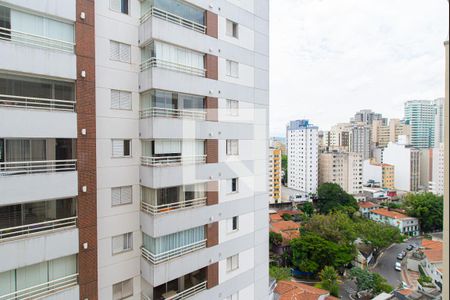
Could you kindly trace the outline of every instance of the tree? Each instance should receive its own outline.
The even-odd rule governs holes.
[[[289,221],[293,219],[292,215],[286,213],[282,215],[283,220],[285,221]]]
[[[357,200],[352,196],[344,191],[338,184],[332,183],[325,183],[320,185],[317,192],[317,208],[321,213],[326,214],[332,211],[341,210],[346,211],[350,215],[351,215],[358,210]]]
[[[364,219],[360,219],[355,222],[355,230],[358,237],[362,239],[365,243],[370,244],[378,251],[389,246],[394,243],[398,243],[402,242],[403,238],[400,230],[396,227],[385,224],[379,223],[369,220]]]
[[[314,213],[314,209],[313,205],[309,202],[307,202],[303,204],[299,207],[300,210],[304,212],[304,214],[308,216],[312,216]]]
[[[282,162],[282,169],[284,172],[284,176],[283,181],[286,185],[287,184],[288,176],[288,171],[287,173],[288,165],[288,158],[286,154],[282,154],[281,156]]]
[[[367,270],[360,269],[355,267],[350,270],[350,278],[355,279],[358,291],[368,291],[376,295],[380,294],[382,292],[388,293],[392,292],[393,288],[388,284],[386,279],[377,273],[373,273]]]
[[[339,295],[339,286],[337,281],[338,279],[338,275],[336,270],[331,266],[325,266],[319,274],[319,277],[321,281],[320,286],[324,289],[329,291],[332,296],[338,297]]]
[[[269,273],[270,277],[274,278],[276,281],[289,279],[291,277],[291,273],[290,268],[280,267],[274,266],[270,266],[269,269]]]
[[[269,231],[269,240],[270,244],[276,246],[280,246],[282,243],[282,235],[280,233],[276,233],[271,231],[270,233]]]
[[[355,229],[355,225],[353,221],[344,213],[339,211],[325,215],[321,215],[317,214],[312,217],[304,226],[307,231],[313,232],[319,235],[325,239],[339,244],[346,244],[353,243],[357,237]]]
[[[406,211],[409,216],[415,217],[419,219],[420,224],[422,232],[430,232],[438,230],[442,230],[443,226],[443,196],[437,196],[431,193],[422,193],[418,194],[407,194],[403,203],[403,207]]]
[[[326,240],[317,234],[309,232],[305,232],[301,237],[291,240],[290,244],[292,252],[292,263],[300,270],[304,272],[311,272],[316,273],[323,269],[326,266],[332,266],[336,268],[342,267],[348,264],[353,260],[355,253],[355,248],[352,244],[344,245],[340,245],[331,241]]]

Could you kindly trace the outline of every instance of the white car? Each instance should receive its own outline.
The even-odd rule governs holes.
[[[400,262],[396,262],[395,265],[395,270],[397,271],[401,271],[402,269],[401,263]]]

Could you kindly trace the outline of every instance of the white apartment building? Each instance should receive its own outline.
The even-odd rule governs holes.
[[[318,184],[318,131],[318,127],[310,124],[308,120],[297,120],[295,121],[291,121],[287,127],[288,168],[288,187],[308,194],[317,192]]]
[[[352,125],[352,126],[349,132],[349,151],[351,152],[358,153],[362,155],[363,160],[369,159],[371,156],[371,127],[364,123],[356,123]]]
[[[334,151],[336,152],[327,152],[319,154],[319,185],[323,183],[335,183],[341,186],[342,189],[351,194],[357,194],[362,193],[363,181],[363,173],[362,158],[360,154]]]
[[[0,267],[0,300],[16,294],[33,298],[37,292],[49,299],[267,299],[269,294],[268,261],[268,192],[267,187],[269,71],[268,54],[269,0],[253,1],[221,0],[211,3],[199,0],[108,0],[26,1],[0,0],[0,181],[1,199],[0,250]]]
[[[349,144],[350,132],[352,125],[349,123],[339,123],[334,125],[327,134],[326,139],[324,144],[330,148],[328,149],[334,150],[338,150],[346,152],[350,151],[349,150]]]
[[[436,147],[432,149],[432,164],[431,179],[429,188],[430,192],[431,192],[437,195],[444,195],[444,171],[445,163],[444,148],[444,144],[441,142],[440,147]]]
[[[419,187],[420,171],[420,152],[419,150],[407,145],[399,143],[394,143],[390,142],[383,152],[383,163],[393,165],[394,167],[394,185],[397,190],[404,191],[417,191]]]
[[[420,234],[420,230],[419,219],[405,215],[401,213],[384,208],[380,208],[378,209],[374,209],[369,212],[369,219],[381,223],[396,227],[399,229],[402,234],[410,236],[417,236]]]

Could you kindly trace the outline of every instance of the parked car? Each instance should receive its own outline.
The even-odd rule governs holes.
[[[397,271],[401,271],[402,270],[401,263],[400,262],[396,262],[395,265],[395,270]]]
[[[407,246],[406,250],[409,251],[413,250],[415,247],[415,245],[413,244],[411,244]]]
[[[403,252],[402,252],[398,254],[397,257],[398,260],[403,260],[403,259],[405,255],[404,256]]]

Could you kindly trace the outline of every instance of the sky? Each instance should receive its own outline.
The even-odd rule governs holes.
[[[340,122],[347,122],[359,109],[371,109],[389,118],[403,118],[403,103],[408,100],[417,99],[435,99],[444,96],[444,76],[445,56],[443,43],[448,37],[448,4],[446,0],[272,0],[270,11],[270,124],[271,136],[285,136],[285,127],[289,120],[308,119],[322,130],[327,130],[333,125]]]

